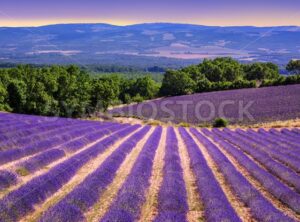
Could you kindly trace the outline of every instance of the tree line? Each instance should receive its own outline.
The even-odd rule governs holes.
[[[133,79],[124,78],[118,75],[104,76],[100,76],[91,75],[77,66],[72,65],[68,66],[35,67],[27,65],[21,65],[13,68],[6,68],[0,69],[0,110],[31,114],[52,116],[79,117],[98,111],[106,111],[110,105],[123,103],[140,102],[146,99],[151,99],[155,98],[159,90],[159,85],[151,77],[147,76],[140,77]]]
[[[252,88],[262,86],[283,85],[287,84],[300,83],[300,60],[296,60],[290,61],[286,67],[287,71],[295,75],[285,76],[279,74],[279,67],[275,64],[269,62],[265,63],[258,62],[249,64],[242,64],[231,58],[225,57],[210,60],[206,59],[201,63],[197,65],[192,65],[179,70],[170,70],[166,71],[160,90],[160,96],[171,96],[182,95],[205,92],[231,89]]]
[[[189,66],[179,70],[169,70],[165,72],[163,79],[162,84],[157,83],[151,76],[145,75],[130,78],[119,75],[99,75],[91,74],[75,65],[38,67],[29,65],[20,65],[16,67],[0,69],[0,110],[21,113],[52,116],[79,117],[99,111],[106,111],[110,105],[127,104],[134,102],[138,102],[163,96],[171,96],[221,90],[247,88],[254,87],[300,83],[300,60],[291,61],[286,68],[293,75],[287,76],[280,75],[278,66],[272,63],[262,63],[242,64],[231,58],[217,58],[213,60],[204,60],[201,64]]]

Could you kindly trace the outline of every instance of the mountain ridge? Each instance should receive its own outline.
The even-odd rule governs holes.
[[[151,22],[139,23],[123,25],[119,25],[110,23],[106,23],[96,22],[95,23],[91,22],[86,23],[84,22],[80,23],[74,22],[76,23],[57,23],[49,24],[34,26],[0,26],[0,28],[37,28],[53,26],[68,25],[104,25],[120,27],[140,26],[143,25],[159,25],[157,24],[164,25],[182,25],[187,26],[206,27],[210,27],[229,28],[240,28],[244,27],[261,28],[271,28],[282,27],[286,28],[293,27],[299,27],[300,29],[300,26],[294,25],[288,25],[268,26],[264,26],[244,25],[228,25],[230,26],[212,25],[197,24],[189,23],[179,23],[173,22],[175,23],[169,22]]]
[[[179,59],[188,64],[207,58],[230,56],[244,62],[258,61],[265,62],[271,61],[283,66],[291,59],[300,58],[300,26],[257,27],[253,26],[211,26],[175,23],[163,23],[145,23],[121,26],[104,23],[82,23],[60,24],[32,27],[0,27],[0,63],[10,62],[17,63],[51,63],[73,63],[77,61],[84,64],[90,63],[95,64],[139,65],[140,62],[133,61],[144,59],[145,63],[160,65],[157,61],[161,58],[169,59],[163,66],[176,66]],[[66,57],[75,60],[68,62]],[[113,58],[108,60],[105,56]],[[129,59],[120,59],[125,57]]]

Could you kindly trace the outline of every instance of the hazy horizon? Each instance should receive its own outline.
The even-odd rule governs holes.
[[[147,1],[129,0],[101,1],[91,0],[87,2],[80,1],[62,0],[43,1],[33,0],[22,1],[14,0],[3,2],[0,3],[0,27],[10,27],[39,26],[66,23],[107,23],[117,25],[127,25],[143,23],[154,23],[158,22],[191,24],[213,26],[255,26],[259,27],[282,26],[300,26],[300,1],[294,0],[288,0],[284,1],[278,0],[266,0],[262,2],[258,0],[248,1],[229,0],[225,1],[217,0],[206,1],[198,0],[186,0],[188,1],[173,0],[157,1],[159,0]]]
[[[8,28],[22,28],[50,26],[61,25],[76,25],[93,24],[97,25],[98,24],[103,24],[107,25],[123,27],[130,26],[138,25],[155,24],[167,24],[188,25],[201,26],[216,27],[249,27],[266,28],[271,27],[269,28],[276,27],[300,27],[300,23],[299,25],[288,25],[290,24],[284,25],[264,25],[266,26],[253,25],[214,25],[200,24],[181,22],[173,22],[161,21],[134,23],[124,24],[120,24],[107,22],[103,22],[99,21],[100,22],[95,21],[87,22],[83,22],[77,21],[79,22],[71,22],[51,23],[47,23],[35,25],[9,25],[2,25],[0,22],[0,27],[3,28],[7,27]]]

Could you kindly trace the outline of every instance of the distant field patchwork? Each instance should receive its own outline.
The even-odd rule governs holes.
[[[228,129],[182,128],[124,124],[60,118],[52,118],[4,113],[0,113],[0,222],[23,221],[40,221],[44,222],[63,221],[155,221],[159,222],[176,221],[300,221],[300,129],[296,128],[283,129],[233,130]]]

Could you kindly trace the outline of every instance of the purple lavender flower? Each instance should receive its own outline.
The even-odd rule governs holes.
[[[241,151],[240,150],[224,140],[214,133],[213,133],[206,129],[202,129],[202,132],[206,135],[210,137],[235,158],[238,162],[241,165],[256,179],[273,195],[285,204],[287,204],[290,208],[299,213],[300,211],[300,195],[294,191],[284,184],[273,175],[259,166]]]
[[[134,221],[139,219],[141,207],[145,200],[145,192],[149,185],[149,180],[151,176],[153,164],[153,160],[160,141],[162,131],[161,127],[157,127],[153,134],[149,138],[144,146],[135,163],[129,175],[121,188],[118,193],[114,201],[108,211],[104,216],[101,221]]]
[[[9,187],[12,185],[14,185],[17,181],[17,176],[11,172],[4,170],[0,170],[0,191]]]
[[[139,125],[120,127],[120,131],[119,131],[89,148],[75,155],[63,162],[50,169],[48,172],[40,176],[36,177],[16,190],[13,191],[0,200],[0,218],[6,218],[7,221],[16,221],[23,217],[34,210],[34,205],[44,202],[49,197],[57,191],[74,176],[79,169],[90,160],[94,158],[105,150],[120,138],[125,136],[140,127]]]
[[[167,131],[166,146],[166,153],[164,159],[165,164],[163,170],[164,176],[162,184],[159,192],[158,199],[158,214],[154,221],[158,222],[169,221],[187,221],[186,216],[188,210],[187,197],[184,179],[183,178],[183,171],[180,163],[180,159],[178,149],[178,141],[175,133],[173,128],[169,127]]]
[[[146,126],[132,136],[124,142],[93,172],[80,184],[62,200],[47,211],[44,214],[40,221],[75,221],[79,221],[83,216],[84,212],[96,203],[99,197],[104,190],[113,180],[118,169],[128,154],[143,137],[149,131],[150,127]],[[64,206],[64,211],[60,210],[61,206]],[[68,214],[68,218],[64,217]]]
[[[192,127],[191,131],[201,143],[205,145],[205,147],[209,154],[215,162],[219,169],[224,175],[226,180],[230,185],[230,186],[235,192],[239,198],[243,201],[246,206],[249,206],[251,212],[254,218],[255,218],[259,221],[294,221],[294,220],[285,215],[277,209],[266,199],[262,195],[258,190],[253,187],[250,183],[233,165],[224,154],[220,151],[216,145],[215,145],[197,130]]]
[[[234,210],[230,204],[208,165],[207,164],[199,148],[192,138],[183,127],[178,129],[187,147],[187,151],[188,151],[191,162],[190,166],[194,173],[196,178],[196,182],[200,197],[202,200],[204,207],[205,215],[205,219],[210,222],[225,221],[241,221]]]

